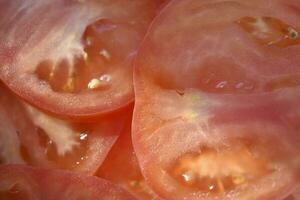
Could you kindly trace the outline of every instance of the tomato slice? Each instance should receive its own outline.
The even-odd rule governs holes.
[[[127,123],[126,129],[125,130],[114,145],[103,163],[100,167],[96,174],[98,176],[117,184],[121,186],[134,195],[137,199],[144,200],[158,200],[160,199],[148,186],[141,173],[139,165],[132,145],[131,134],[131,123]]]
[[[148,25],[162,2],[158,0],[117,0],[112,2],[107,0],[101,1],[73,1],[65,0],[41,1],[37,0],[31,1],[16,0],[18,1],[1,1],[1,18],[0,23],[1,27],[0,38],[0,79],[21,97],[31,104],[46,111],[60,115],[78,117],[103,114],[116,110],[131,103],[134,98],[132,80],[132,61],[135,56],[138,46],[144,35]]]
[[[176,0],[170,3],[153,22],[139,51],[135,65],[134,78],[136,97],[133,124],[133,143],[143,174],[151,187],[161,196],[168,199],[263,199],[284,199],[300,181],[300,134],[300,110],[298,109],[300,100],[300,56],[299,34],[300,30],[299,4],[295,1],[258,1],[188,0],[184,1]]]
[[[123,130],[125,123],[130,117],[130,111],[133,108],[128,108],[125,113],[119,113],[120,117],[107,117],[91,123],[73,123],[50,116],[20,101],[12,93],[2,86],[0,89],[0,106],[1,110],[0,117],[2,119],[0,123],[1,128],[0,136],[1,140],[0,145],[0,163],[4,164],[17,163],[26,163],[32,165],[50,168],[59,168],[85,172],[86,173],[93,174],[102,163],[110,149],[117,139],[119,135]]]
[[[108,181],[92,176],[86,176],[86,175],[59,170],[50,170],[35,168],[23,165],[2,165],[0,168],[0,199],[11,200],[32,200],[43,199],[47,200],[58,199],[99,199],[99,197],[102,199],[131,200],[135,199],[126,191],[113,184]]]

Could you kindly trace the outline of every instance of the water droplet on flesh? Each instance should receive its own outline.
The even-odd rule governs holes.
[[[88,134],[86,133],[81,133],[80,136],[80,140],[82,141],[87,140]]]
[[[223,81],[221,82],[216,85],[216,88],[222,89],[226,87],[227,83],[227,81]]]
[[[99,79],[100,81],[109,82],[111,81],[111,76],[106,74],[102,75]]]

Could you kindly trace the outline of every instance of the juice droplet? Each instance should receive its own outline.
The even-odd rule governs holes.
[[[110,82],[111,80],[111,76],[107,74],[102,75],[99,79],[101,81],[106,82]]]
[[[197,179],[197,174],[192,171],[188,171],[183,173],[182,172],[182,177],[185,182],[189,184],[194,184]]]
[[[251,93],[259,91],[260,87],[254,87],[259,83],[247,74],[247,70],[242,67],[238,65],[232,64],[232,61],[228,60],[222,60],[222,65],[210,61],[202,65],[199,74],[199,81],[197,86],[203,91],[206,92],[222,94],[231,93]]]
[[[88,134],[84,132],[82,133],[80,133],[80,140],[83,141],[87,140],[88,138]]]
[[[236,89],[240,89],[244,87],[245,84],[242,82],[238,82],[240,83],[236,84]]]
[[[237,83],[236,82],[235,89],[237,89],[239,91],[252,91],[255,87],[253,83],[249,81],[242,81]]]
[[[76,165],[80,165],[81,164],[90,158],[87,156],[82,156],[78,159],[79,160],[75,162]]]
[[[222,89],[226,87],[228,83],[226,82],[228,81],[223,81],[219,83],[216,85],[217,90],[218,89]]]

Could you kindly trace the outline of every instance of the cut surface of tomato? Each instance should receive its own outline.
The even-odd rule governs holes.
[[[2,85],[0,89],[0,106],[1,110],[0,115],[1,120],[0,125],[0,139],[0,163],[5,164],[26,163],[31,165],[40,166],[48,168],[58,168],[86,172],[84,173],[93,174],[101,164],[109,151],[123,130],[125,125],[125,121],[130,118],[130,110],[119,114],[122,116],[102,119],[98,121],[90,123],[73,123],[50,116],[36,109],[21,101]]]
[[[87,199],[91,200],[98,199],[109,200],[113,199],[118,200],[132,200],[136,199],[126,191],[111,183],[103,179],[96,177],[88,176],[76,173],[67,172],[62,170],[48,170],[30,167],[23,165],[2,165],[0,168],[0,199],[7,200],[36,200],[40,199],[51,200],[55,199],[59,200],[68,199],[72,200],[79,199]]]
[[[112,2],[108,0],[98,1],[85,1],[55,0],[47,1],[31,0],[25,1],[21,0],[13,1],[1,0],[0,4],[1,18],[0,23],[1,27],[0,36],[0,79],[21,97],[31,104],[46,111],[60,115],[78,117],[103,114],[116,110],[129,104],[133,101],[132,68],[132,60],[151,20],[154,16],[162,2],[158,0],[117,0]]]
[[[175,0],[170,3],[153,22],[145,38],[136,60],[134,74],[134,81],[136,97],[133,124],[133,144],[143,173],[149,185],[161,196],[168,199],[262,199],[282,199],[288,196],[296,185],[300,182],[300,112],[299,108],[300,96],[300,56],[299,34],[300,30],[299,2],[278,0],[274,1],[257,1],[189,0],[185,1]]]
[[[114,145],[103,163],[100,167],[96,174],[98,176],[105,179],[117,184],[121,186],[133,194],[137,199],[142,200],[158,200],[160,199],[149,187],[143,177],[140,170],[139,164],[136,157],[135,153],[133,149],[131,137],[131,123],[128,123],[127,126],[126,131],[122,133],[122,134]]]

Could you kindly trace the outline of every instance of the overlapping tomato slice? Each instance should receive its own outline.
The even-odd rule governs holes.
[[[46,114],[36,109],[21,101],[16,97],[1,84],[0,93],[1,93],[0,100],[0,164],[20,163],[27,164],[49,168],[59,168],[85,172],[91,174],[95,172],[102,162],[124,128],[131,116],[132,107],[125,110],[117,116],[111,115],[97,121],[88,123],[75,123],[62,120]]]
[[[132,68],[132,61],[136,54],[138,46],[144,35],[149,24],[163,2],[159,0],[104,0],[100,1],[54,0],[49,1],[31,0],[25,1],[21,0],[11,1],[1,0],[0,39],[0,77],[10,89],[31,104],[51,113],[72,117],[80,117],[103,114],[116,110],[127,105],[133,101]]]
[[[131,200],[136,199],[124,190],[113,184],[105,180],[95,177],[58,170],[48,170],[19,165],[2,165],[0,168],[0,199],[7,200],[35,200],[39,199],[50,200],[68,199],[72,200],[79,199],[88,199],[90,200],[97,199],[110,200],[108,199],[127,200]]]
[[[135,65],[134,78],[136,100],[133,123],[133,143],[144,176],[155,192],[167,199],[239,199],[281,199],[288,197],[300,180],[300,112],[299,108],[300,96],[300,44],[300,27],[299,2],[291,0],[285,1],[281,0],[251,1],[234,0],[230,1],[220,0],[175,0],[170,3],[154,21],[139,52]]]
[[[109,180],[121,186],[133,194],[137,199],[142,200],[159,200],[160,198],[150,189],[141,173],[139,164],[136,157],[135,153],[133,149],[131,137],[131,123],[128,123],[125,130],[114,145],[103,163],[97,172],[96,175],[107,180]]]

